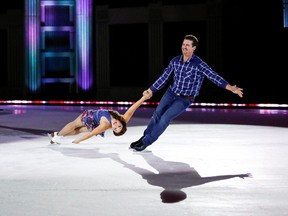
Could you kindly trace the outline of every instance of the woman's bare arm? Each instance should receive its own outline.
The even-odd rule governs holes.
[[[100,121],[100,125],[98,126],[90,132],[77,139],[76,139],[71,143],[79,144],[79,143],[92,137],[105,131],[110,128],[111,128],[111,126],[107,119],[103,117],[102,117]]]
[[[152,94],[148,91],[147,90],[143,92],[143,96],[130,107],[123,115],[124,120],[125,120],[127,124],[128,122],[131,118],[136,110],[141,106],[143,102],[151,98],[152,96]]]

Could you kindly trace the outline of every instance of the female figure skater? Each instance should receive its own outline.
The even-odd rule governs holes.
[[[114,110],[110,110],[102,109],[94,110],[90,109],[86,110],[82,113],[74,120],[65,125],[59,132],[54,132],[48,133],[50,140],[50,144],[61,144],[61,138],[65,136],[74,135],[84,132],[90,132],[83,135],[83,136],[72,141],[72,143],[78,144],[83,141],[88,139],[96,135],[104,136],[105,131],[110,128],[112,129],[115,136],[120,136],[124,134],[127,129],[126,125],[131,118],[135,111],[140,107],[142,103],[148,99],[150,99],[152,95],[148,91],[144,91],[143,96],[130,107],[123,115],[118,112]]]

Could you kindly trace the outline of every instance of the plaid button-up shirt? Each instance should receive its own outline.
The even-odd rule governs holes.
[[[228,83],[226,80],[219,75],[207,65],[204,61],[194,54],[193,53],[192,57],[185,62],[183,62],[183,57],[182,55],[174,57],[170,62],[167,68],[166,67],[161,76],[154,82],[150,88],[154,93],[159,90],[166,85],[168,81],[172,78],[173,80],[170,86],[170,88],[175,94],[179,94],[189,96],[198,96],[202,84],[205,77],[207,78],[215,84],[220,87],[225,88]]]

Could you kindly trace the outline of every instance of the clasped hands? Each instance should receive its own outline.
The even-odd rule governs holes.
[[[153,95],[153,93],[150,88],[148,89],[143,91],[143,96],[147,97],[146,98],[146,99],[150,99]]]

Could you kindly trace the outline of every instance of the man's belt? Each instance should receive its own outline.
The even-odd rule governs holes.
[[[194,98],[194,96],[190,96],[179,94],[176,95],[178,96],[186,99],[193,100]]]

